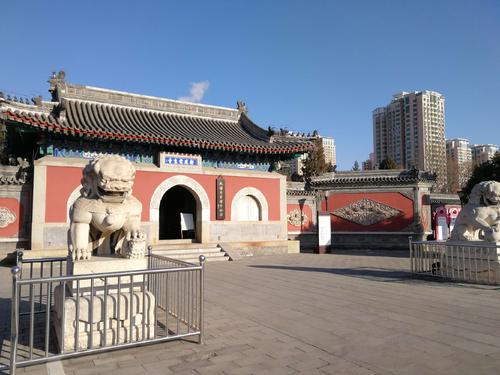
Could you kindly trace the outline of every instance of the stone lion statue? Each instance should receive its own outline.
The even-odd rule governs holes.
[[[132,194],[132,188],[135,177],[135,169],[131,162],[121,156],[111,155],[96,157],[84,168],[83,172],[81,196],[76,200],[71,209],[70,214],[71,219],[69,252],[73,261],[89,259],[95,249],[98,255],[106,255],[115,253],[127,258],[138,258],[144,256],[145,250],[145,235],[140,229],[140,224],[142,205]]]
[[[451,240],[464,240],[468,241],[481,240],[492,242],[500,242],[500,182],[492,181],[486,181],[475,185],[471,192],[469,200],[457,217],[454,228],[451,234]]]

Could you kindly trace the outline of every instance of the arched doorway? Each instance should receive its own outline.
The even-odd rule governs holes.
[[[197,203],[195,198],[191,192],[185,187],[177,185],[166,191],[161,200],[159,210],[159,240],[186,239],[196,239],[197,208]],[[187,214],[191,214],[195,226],[194,230],[181,232],[181,213]]]

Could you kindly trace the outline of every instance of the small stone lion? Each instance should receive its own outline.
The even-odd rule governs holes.
[[[138,258],[144,256],[145,250],[145,235],[140,229],[140,224],[142,205],[139,200],[132,196],[132,188],[135,177],[135,168],[129,160],[117,155],[107,155],[95,158],[84,168],[83,172],[81,196],[75,201],[70,212],[71,219],[69,253],[73,261],[87,259],[91,257],[93,250],[97,249],[97,255],[106,255],[116,253],[128,258]]]
[[[462,209],[458,216],[453,230],[451,236],[451,240],[463,240],[467,241],[482,240],[490,242],[500,242],[500,183],[496,181],[486,181],[475,185],[471,192],[469,201]]]

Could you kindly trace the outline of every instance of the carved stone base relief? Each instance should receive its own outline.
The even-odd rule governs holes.
[[[393,217],[400,215],[402,212],[382,203],[365,198],[363,198],[344,207],[334,210],[332,214],[360,225],[367,226],[374,224]]]

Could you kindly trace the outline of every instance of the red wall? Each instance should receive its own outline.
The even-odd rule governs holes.
[[[332,212],[337,209],[341,208],[364,198],[379,202],[403,212],[399,215],[368,226],[364,226],[339,217],[332,214],[331,217],[332,231],[382,231],[395,232],[400,231],[412,224],[413,220],[413,201],[407,197],[399,193],[393,192],[383,192],[379,193],[342,193],[330,195],[328,199],[328,210]],[[326,210],[326,204],[322,200],[322,210]]]
[[[0,198],[0,207],[4,207],[8,209],[15,214],[16,218],[14,222],[8,225],[4,228],[0,228],[0,237],[16,237],[21,229],[22,222],[21,217],[22,219],[22,208],[20,203],[17,199],[13,198]]]
[[[46,203],[45,222],[66,222],[67,212],[67,201],[70,195],[80,184],[82,176],[82,168],[76,167],[47,167],[46,179]]]
[[[48,166],[47,171],[47,189],[46,222],[65,222],[67,201],[70,195],[79,185],[82,175],[82,168],[76,167],[70,167]],[[183,175],[193,178],[205,189],[210,201],[210,220],[215,221],[215,195],[217,175],[185,174],[167,172],[163,173],[143,171],[137,171],[132,194],[143,203],[142,220],[149,221],[149,208],[152,195],[161,182],[174,175]],[[239,190],[245,187],[253,187],[261,191],[267,199],[269,211],[269,220],[280,220],[280,179],[248,177],[223,176],[226,182],[226,220],[231,220],[231,203],[234,196]]]
[[[305,232],[312,231],[313,227],[312,222],[313,218],[313,214],[311,206],[305,204],[303,207],[302,212],[307,216],[307,220],[303,221],[302,226],[295,226],[288,222],[287,223],[289,232],[298,232],[296,231]],[[287,204],[287,214],[289,214],[292,210],[297,209],[301,210],[300,205],[298,204]]]

